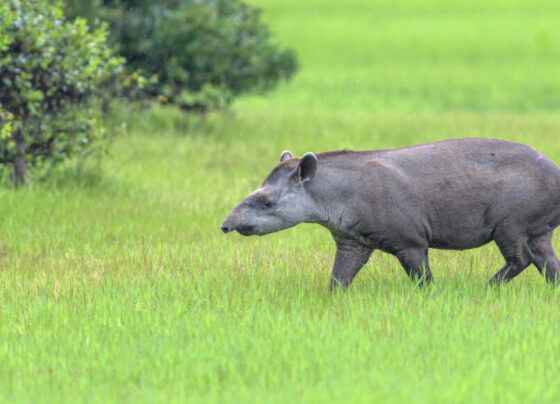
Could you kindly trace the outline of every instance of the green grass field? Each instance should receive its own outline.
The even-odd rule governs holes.
[[[50,181],[34,181],[28,189],[11,189],[6,182],[0,187],[0,402],[9,402],[415,402],[560,402],[560,288],[550,288],[532,266],[506,287],[488,288],[485,282],[503,263],[495,245],[463,252],[431,251],[434,285],[421,291],[409,280],[395,258],[376,251],[347,292],[331,295],[327,289],[335,247],[327,230],[309,224],[261,238],[222,234],[218,227],[233,205],[261,183],[286,148],[297,154],[343,148],[367,149],[396,147],[455,137],[496,137],[529,143],[560,164],[560,5],[555,1],[421,1],[391,2],[316,0],[251,0],[263,10],[280,43],[296,48],[302,67],[294,80],[265,98],[249,97],[237,102],[232,110],[197,122],[165,107],[126,116],[130,132],[114,144],[111,158],[81,166],[70,164],[56,171]]]

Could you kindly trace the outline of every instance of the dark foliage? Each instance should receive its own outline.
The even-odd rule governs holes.
[[[110,26],[112,46],[127,60],[129,68],[151,78],[150,95],[191,110],[205,110],[227,106],[238,95],[249,92],[263,92],[272,88],[282,79],[289,79],[296,70],[296,59],[293,51],[282,49],[273,44],[270,31],[260,20],[260,11],[237,0],[66,0],[68,15],[78,15],[107,22]]]

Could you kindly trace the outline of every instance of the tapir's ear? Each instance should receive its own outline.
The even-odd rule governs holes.
[[[303,155],[299,163],[297,170],[299,177],[302,182],[310,180],[314,177],[316,171],[317,165],[317,158],[315,154],[311,152],[308,152]]]
[[[291,152],[286,150],[287,151],[283,151],[281,154],[280,162],[282,162],[288,159],[292,158],[292,156]]]

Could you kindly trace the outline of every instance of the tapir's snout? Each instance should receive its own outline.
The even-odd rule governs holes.
[[[239,220],[239,215],[235,208],[226,218],[222,224],[221,229],[224,233],[228,233],[234,230],[243,235],[247,236],[256,234],[256,226],[250,225]]]
[[[239,233],[245,236],[253,235],[256,234],[256,228],[253,226],[246,226],[230,227],[230,226],[226,224],[222,224],[221,229],[224,233],[228,233],[235,230]]]
[[[223,222],[220,228],[224,233],[228,233],[234,230],[235,230],[235,228],[230,218],[231,214],[227,216]]]

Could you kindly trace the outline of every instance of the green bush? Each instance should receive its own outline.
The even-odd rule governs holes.
[[[272,88],[282,79],[289,79],[296,69],[296,59],[293,51],[280,49],[272,43],[270,30],[260,21],[260,11],[237,0],[67,0],[67,9],[70,15],[82,15],[94,19],[98,18],[109,23],[112,43],[115,49],[125,57],[130,68],[157,79],[157,83],[150,88],[150,94],[189,110],[205,110],[227,106],[235,97],[248,92],[264,92]]]
[[[106,147],[109,134],[103,125],[102,108],[107,102],[106,95],[116,82],[120,80],[124,61],[121,57],[115,57],[106,42],[107,33],[104,25],[91,31],[84,19],[66,21],[61,10],[61,4],[52,0],[3,0],[0,11],[0,163],[14,165],[16,184],[25,182],[28,163],[36,163],[42,161],[57,162],[75,154],[89,153]]]
[[[5,32],[7,28],[12,22],[13,16],[8,7],[6,3],[0,3],[0,52],[3,52],[7,47],[9,43],[9,39]],[[11,132],[11,115],[4,111],[0,103],[0,140],[7,138]]]

